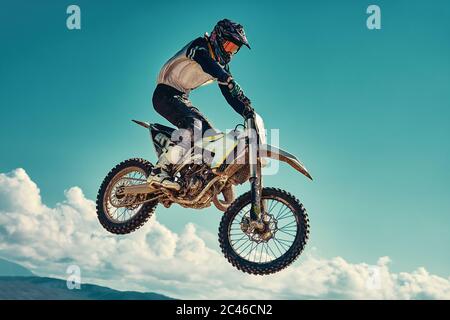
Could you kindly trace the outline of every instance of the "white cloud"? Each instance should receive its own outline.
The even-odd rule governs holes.
[[[389,257],[381,257],[375,267],[365,263],[353,264],[340,257],[324,259],[311,255],[302,257],[300,262],[275,275],[261,277],[244,274],[232,267],[220,253],[208,247],[203,239],[215,236],[204,231],[198,232],[195,225],[189,223],[181,234],[176,234],[152,217],[146,225],[133,234],[122,236],[114,236],[103,230],[96,218],[94,201],[85,198],[81,189],[75,186],[65,192],[66,199],[51,209],[42,203],[39,189],[23,169],[17,169],[9,173],[0,175],[0,256],[20,263],[40,275],[64,278],[66,268],[73,263],[81,267],[83,280],[120,289],[160,292],[178,298],[210,299],[214,298],[245,299],[305,299],[326,298],[349,299],[450,299],[450,279],[430,274],[422,267],[411,273],[392,273],[389,269]]]

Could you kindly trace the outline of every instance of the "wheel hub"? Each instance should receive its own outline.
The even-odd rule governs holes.
[[[132,207],[134,202],[135,202],[136,196],[127,194],[125,192],[125,186],[122,182],[120,185],[118,185],[113,193],[111,193],[110,200],[111,204],[115,207],[128,207],[129,209]]]
[[[120,200],[121,199],[124,197],[125,197],[125,189],[123,185],[121,186],[120,186],[116,189],[115,193],[115,197]]]
[[[249,239],[258,243],[263,242],[267,242],[274,237],[277,230],[277,221],[272,215],[268,214],[264,214],[261,221],[253,221],[248,217],[243,217],[240,225],[242,230],[249,238]]]

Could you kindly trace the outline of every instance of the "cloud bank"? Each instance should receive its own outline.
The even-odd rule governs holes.
[[[89,282],[123,290],[152,291],[183,299],[450,299],[450,279],[432,275],[422,267],[412,272],[392,273],[389,269],[390,258],[380,257],[375,267],[365,263],[352,264],[340,257],[325,259],[310,255],[304,256],[292,266],[275,275],[261,277],[244,274],[232,267],[218,251],[208,247],[194,224],[187,224],[181,234],[176,234],[163,225],[153,216],[146,225],[133,234],[122,236],[112,235],[103,230],[96,217],[94,202],[86,198],[80,188],[73,187],[65,191],[65,200],[51,208],[42,203],[39,188],[30,178],[24,169],[20,168],[8,173],[0,173],[0,256],[24,265],[38,275],[65,278],[67,266],[78,265],[81,269],[83,282]]]

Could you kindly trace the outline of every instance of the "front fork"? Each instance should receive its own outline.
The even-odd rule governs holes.
[[[259,156],[259,136],[257,132],[256,133],[255,123],[253,118],[248,118],[246,123],[249,130],[248,142],[250,174],[249,180],[251,185],[251,202],[250,217],[252,221],[261,221],[261,213],[263,212],[262,197],[262,179],[261,162]]]

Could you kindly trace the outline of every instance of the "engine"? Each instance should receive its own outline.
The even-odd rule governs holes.
[[[234,192],[232,183],[227,179],[212,172],[212,171],[208,166],[204,165],[191,164],[184,167],[179,173],[178,180],[182,186],[181,191],[176,195],[179,200],[175,201],[184,207],[195,208],[204,208],[209,207],[213,203],[220,211],[225,211],[234,200]],[[218,197],[221,193],[223,197],[223,200]]]
[[[204,190],[206,186],[215,176],[212,172],[211,169],[204,165],[193,164],[187,166],[180,171],[180,182],[182,186],[182,189],[178,196],[184,199],[189,200],[193,200]],[[198,203],[202,203],[212,197],[212,190],[208,190]]]

